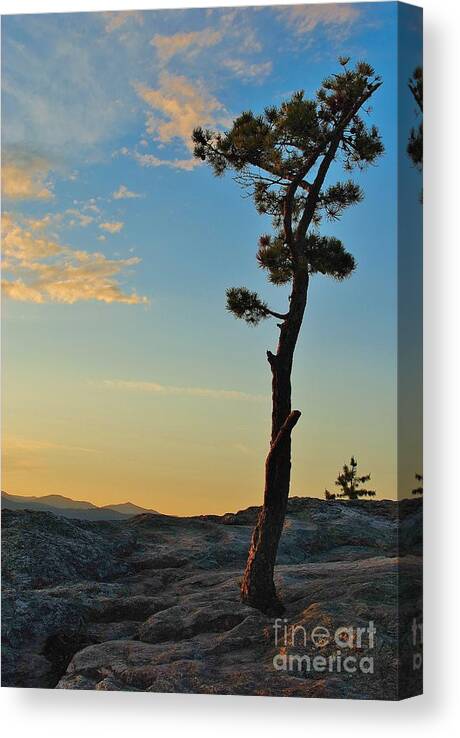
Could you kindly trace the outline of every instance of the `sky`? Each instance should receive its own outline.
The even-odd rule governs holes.
[[[61,494],[100,505],[129,501],[172,514],[222,513],[260,503],[270,427],[270,373],[264,352],[276,348],[277,328],[270,320],[253,329],[225,311],[225,288],[242,284],[258,291],[276,311],[286,310],[287,289],[268,285],[255,260],[258,236],[270,227],[230,176],[217,180],[206,165],[193,158],[190,134],[196,125],[225,129],[241,111],[278,103],[300,88],[311,96],[325,77],[338,70],[337,57],[343,54],[370,62],[385,82],[372,101],[372,119],[381,131],[386,153],[375,166],[355,176],[365,191],[365,202],[347,211],[340,222],[324,224],[323,233],[341,238],[357,260],[357,271],[343,284],[320,276],[313,279],[293,373],[293,406],[303,412],[293,436],[292,495],[323,496],[325,487],[331,489],[340,467],[354,454],[380,498],[394,498],[408,488],[420,464],[418,449],[411,451],[402,487],[397,481],[397,355],[398,185],[404,188],[407,211],[416,222],[420,214],[420,176],[405,155],[405,141],[417,117],[405,83],[420,60],[420,28],[411,12],[401,13],[400,41],[406,50],[399,58],[401,129],[398,146],[398,96],[397,7],[395,3],[356,4],[10,16],[2,18],[3,384],[3,489],[17,495]],[[335,166],[327,181],[348,177]]]

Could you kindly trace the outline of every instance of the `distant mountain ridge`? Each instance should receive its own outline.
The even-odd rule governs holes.
[[[53,494],[41,496],[31,496],[13,495],[2,491],[2,499],[14,500],[36,504],[47,505],[58,508],[89,509],[98,507],[96,505],[88,501],[79,501],[57,494]]]
[[[123,520],[139,514],[148,513],[159,514],[157,510],[143,508],[130,502],[120,503],[112,505],[98,506],[88,501],[77,501],[62,495],[54,494],[42,496],[29,496],[13,495],[2,491],[1,500],[2,508],[15,510],[26,509],[49,512],[69,518],[74,519],[92,520],[96,521],[103,520]]]

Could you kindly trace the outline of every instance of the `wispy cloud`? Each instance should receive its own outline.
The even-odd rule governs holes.
[[[246,445],[242,443],[237,443],[233,444],[233,449],[239,453],[245,456],[251,456],[254,454],[253,450]]]
[[[58,450],[75,452],[90,453],[94,453],[95,449],[88,448],[79,446],[67,445],[46,440],[17,437],[8,437],[4,439],[4,448],[7,453],[10,450],[18,451],[37,452]]]
[[[141,11],[131,10],[133,11],[113,11],[103,12],[102,15],[105,20],[105,29],[107,33],[111,33],[119,29],[129,22],[133,22],[139,25],[143,25],[143,15]]]
[[[102,386],[109,389],[149,393],[165,396],[173,396],[196,397],[230,400],[239,400],[260,402],[266,400],[265,396],[242,392],[237,390],[232,390],[208,388],[196,387],[182,387],[166,385],[155,382],[150,382],[126,380],[112,380],[108,379],[101,382]]]
[[[120,52],[113,47],[118,44],[120,33],[115,40],[112,33],[100,34],[100,22],[98,14],[57,14],[33,14],[21,16],[19,42],[11,26],[12,18],[3,21],[2,55],[3,133],[4,147],[23,147],[26,142],[33,144],[34,150],[42,154],[55,156],[61,167],[68,166],[73,170],[82,153],[100,153],[99,146],[124,130],[126,125],[135,118],[134,99],[130,85],[135,57],[125,48]],[[107,18],[107,27],[117,27],[124,15],[118,13],[116,18]],[[143,50],[139,60],[146,55]]]
[[[171,35],[163,35],[157,34],[152,38],[151,43],[156,49],[159,59],[163,62],[167,62],[174,56],[178,54],[184,54],[189,57],[199,52],[203,49],[214,46],[222,40],[222,31],[210,28],[206,28],[200,31],[178,33]]]
[[[116,221],[112,222],[104,222],[99,224],[99,228],[111,234],[115,234],[120,232],[124,228],[124,223],[120,221]]]
[[[2,217],[3,249],[3,273],[2,288],[5,296],[15,300],[36,303],[55,302],[72,304],[78,301],[96,300],[107,303],[144,304],[148,302],[147,298],[139,295],[135,292],[128,293],[124,291],[118,280],[129,268],[138,264],[140,260],[136,256],[125,259],[110,259],[101,253],[72,249],[44,236],[39,236],[15,222],[10,214],[6,213]]]
[[[114,200],[131,199],[140,198],[143,196],[140,194],[129,190],[125,185],[121,184],[117,190],[111,195]]]
[[[24,222],[28,229],[35,232],[39,231],[43,231],[51,227],[55,228],[64,225],[71,228],[75,226],[86,227],[94,221],[94,217],[75,208],[69,208],[61,212],[48,213],[41,217],[35,218],[26,218]]]
[[[256,53],[262,50],[262,46],[252,20],[259,9],[258,7],[251,8],[247,7],[236,8],[227,8],[224,10],[219,8],[209,9],[210,17],[216,14],[225,37],[231,39],[233,49],[237,48],[240,53]]]
[[[328,31],[338,35],[342,39],[351,33],[353,24],[358,18],[361,12],[358,5],[343,3],[326,3],[315,5],[311,4],[282,6],[277,8],[278,15],[297,36],[306,36],[322,26]]]
[[[224,66],[231,71],[233,75],[245,81],[258,81],[262,82],[272,71],[272,62],[270,61],[258,63],[249,63],[245,60],[241,59],[229,59],[224,62]]]
[[[81,212],[75,208],[70,208],[65,211],[66,215],[70,217],[69,226],[79,225],[82,227],[86,227],[94,221],[94,217],[87,214]]]
[[[180,158],[168,159],[163,159],[152,154],[142,154],[137,151],[130,152],[126,149],[122,153],[130,155],[143,167],[160,167],[164,166],[185,171],[191,171],[201,163],[198,159],[192,158],[178,159]]]
[[[12,473],[34,473],[45,470],[49,463],[50,454],[68,455],[97,453],[96,449],[79,446],[69,445],[41,439],[34,439],[19,437],[5,436],[2,445],[2,459],[5,472]]]
[[[53,196],[51,186],[47,179],[50,168],[50,164],[43,159],[36,157],[31,157],[21,156],[15,161],[10,161],[6,160],[2,166],[2,174],[1,178],[2,188],[2,196],[14,200],[50,200]]]

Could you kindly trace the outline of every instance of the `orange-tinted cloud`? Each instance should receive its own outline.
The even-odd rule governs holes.
[[[116,221],[114,222],[104,222],[99,224],[99,228],[108,232],[112,234],[119,233],[122,229],[124,227],[124,223],[120,221]]]
[[[49,166],[44,160],[37,158],[14,161],[6,161],[2,167],[2,196],[14,200],[48,200],[52,198],[53,194],[49,184],[46,180],[49,170]]]
[[[171,35],[163,35],[157,34],[152,38],[151,43],[156,49],[159,57],[161,61],[166,62],[173,56],[180,53],[197,53],[202,49],[212,47],[221,41],[223,35],[221,31],[208,28],[201,31],[197,31],[178,33]]]
[[[141,11],[131,10],[133,11],[113,11],[103,12],[102,14],[106,20],[105,29],[107,33],[111,33],[119,29],[129,21],[132,21],[139,25],[143,25],[143,15]]]
[[[140,198],[143,196],[140,194],[129,190],[125,185],[121,184],[117,190],[112,194],[113,200],[129,199]]]
[[[148,302],[147,298],[139,295],[135,292],[127,293],[119,283],[119,279],[129,268],[138,264],[140,260],[136,256],[125,259],[110,259],[102,253],[71,249],[45,237],[37,237],[35,233],[17,224],[9,214],[2,216],[3,248],[3,274],[2,289],[5,296],[15,300],[36,303],[55,302],[72,304],[78,301],[96,300],[107,303],[144,304]]]
[[[176,139],[180,139],[188,149],[192,149],[191,136],[194,128],[200,126],[212,127],[229,124],[229,117],[223,104],[203,87],[192,82],[184,76],[177,76],[164,73],[160,76],[160,86],[154,89],[141,84],[136,84],[136,90],[138,94],[156,114],[150,113],[147,118],[147,132],[157,140],[163,143],[168,143]]]

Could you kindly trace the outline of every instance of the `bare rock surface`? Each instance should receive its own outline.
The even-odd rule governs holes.
[[[4,586],[9,583],[15,586],[39,587],[57,583],[79,580],[102,580],[127,571],[124,558],[134,544],[135,536],[128,528],[123,530],[111,523],[92,523],[88,521],[72,520],[47,512],[37,512],[26,510],[15,511],[6,509],[2,512],[3,528],[2,565],[2,578]]]
[[[363,698],[395,698],[403,689],[400,666],[411,659],[410,628],[421,598],[421,500],[393,501],[331,502],[309,498],[291,498],[280,548],[275,580],[287,611],[275,630],[274,620],[240,603],[238,588],[257,508],[219,516],[183,518],[146,513],[122,522],[98,522],[67,520],[49,513],[5,510],[3,514],[3,648],[2,681],[4,685],[72,689],[121,690]],[[319,645],[311,641],[311,632],[319,626],[333,634],[337,628],[348,627],[349,644],[339,647],[332,637]],[[353,656],[358,664],[362,658],[373,658],[373,674],[366,673],[369,663],[351,673],[339,667],[336,654]],[[376,630],[373,644],[365,633],[371,621]],[[400,599],[401,631],[397,626],[397,595]],[[311,662],[317,656],[324,658],[312,669]],[[357,629],[362,628],[362,643],[357,637]],[[283,639],[285,624],[289,629],[287,639]],[[292,643],[292,627],[298,636]]]

